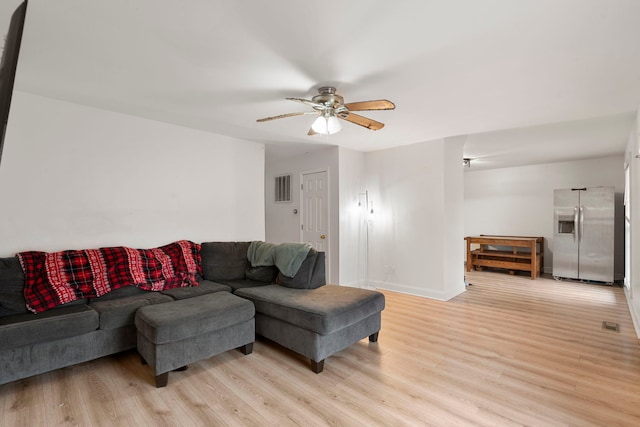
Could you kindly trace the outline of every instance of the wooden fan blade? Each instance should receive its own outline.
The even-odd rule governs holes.
[[[391,110],[395,109],[395,104],[390,101],[382,99],[383,100],[374,100],[358,102],[351,103],[345,104],[345,107],[351,111],[360,111],[383,110]]]
[[[327,108],[325,105],[314,102],[310,100],[299,98],[295,98],[289,97],[284,99],[302,103],[313,107],[317,109],[324,110]]]
[[[317,134],[319,134],[312,129],[314,128],[310,128],[307,135],[310,136],[312,136]]]
[[[384,127],[384,124],[380,122],[352,113],[349,112],[348,114],[342,114],[338,115],[338,117],[345,120],[372,130],[378,130]]]
[[[263,122],[278,119],[290,117],[302,115],[314,114],[318,114],[318,112],[314,111],[312,112],[300,112],[290,113],[259,119],[255,120],[258,122]]]

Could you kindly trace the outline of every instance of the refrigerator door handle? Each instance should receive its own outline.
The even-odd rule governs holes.
[[[584,206],[580,206],[580,210],[579,208],[580,214],[579,223],[580,229],[579,238],[579,242],[582,242],[584,230]]]
[[[574,244],[576,241],[576,235],[578,232],[579,216],[578,212],[578,208],[576,205],[574,208],[574,221],[573,240]]]

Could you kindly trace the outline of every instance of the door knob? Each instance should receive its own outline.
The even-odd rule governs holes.
[[[326,239],[326,234],[325,236],[324,234],[320,236],[320,239]]]

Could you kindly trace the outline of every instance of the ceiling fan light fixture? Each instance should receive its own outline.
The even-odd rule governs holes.
[[[321,115],[321,116],[317,117],[313,123],[311,127],[316,133],[324,134],[328,134],[328,130],[327,121],[325,117]]]
[[[321,134],[334,134],[340,131],[342,127],[338,119],[335,115],[320,115],[314,122],[311,126],[314,132]]]
[[[327,129],[329,134],[334,134],[340,131],[341,131],[342,127],[337,117],[332,115],[333,116],[328,117],[327,120]]]

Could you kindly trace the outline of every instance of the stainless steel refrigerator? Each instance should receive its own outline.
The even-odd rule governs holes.
[[[553,253],[553,276],[559,278],[566,278],[613,283],[614,279],[614,232],[615,196],[614,187],[592,187],[554,190],[554,228]]]

